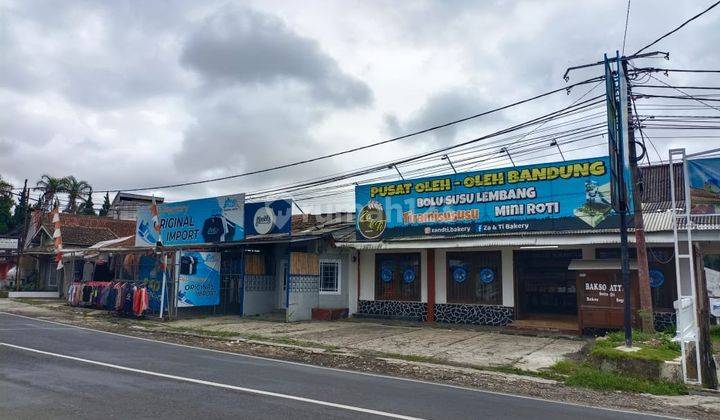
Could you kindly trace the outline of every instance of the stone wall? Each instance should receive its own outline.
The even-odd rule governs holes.
[[[504,326],[513,321],[515,308],[497,305],[456,304],[435,304],[435,318],[437,322],[457,324],[487,325],[496,326]]]
[[[358,314],[363,315],[421,321],[427,320],[427,304],[420,302],[390,301],[380,301],[360,300],[358,304]]]
[[[670,329],[674,331],[676,323],[676,316],[675,312],[654,312],[654,327],[656,331],[664,331]]]
[[[496,305],[450,304],[436,304],[434,312],[436,321],[444,323],[481,325],[504,326],[511,322],[514,316],[514,308]],[[421,321],[427,320],[427,304],[420,302],[390,301],[379,301],[359,300],[358,314],[362,315]]]

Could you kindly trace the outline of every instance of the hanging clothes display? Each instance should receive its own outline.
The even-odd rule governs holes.
[[[76,282],[71,284],[68,289],[67,300],[69,305],[91,307],[99,309],[113,310],[122,316],[139,317],[146,315],[149,308],[149,298],[147,287],[144,283],[140,284],[136,284],[132,282],[120,281],[107,282],[99,281],[92,281],[88,282]]]

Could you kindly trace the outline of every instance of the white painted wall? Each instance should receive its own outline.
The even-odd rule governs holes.
[[[350,262],[348,272],[347,290],[349,314],[351,315],[357,313],[358,289],[358,269],[359,263],[358,259],[360,252],[355,250],[350,250]]]
[[[443,249],[439,249],[435,251],[435,290],[436,298],[435,302],[440,304],[447,303],[447,282],[446,255],[447,251]]]
[[[503,293],[502,302],[503,306],[514,306],[515,304],[514,300],[515,292],[514,287],[515,283],[514,278],[514,269],[513,248],[501,248],[502,276],[502,295]]]

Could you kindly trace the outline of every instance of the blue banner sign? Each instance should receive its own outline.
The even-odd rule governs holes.
[[[175,263],[178,271],[177,307],[207,306],[219,305],[220,300],[220,284],[221,254],[217,252],[183,251],[179,253],[179,263]]]
[[[357,218],[356,228],[361,238],[371,240],[403,236],[445,236],[487,234],[511,232],[617,228],[619,224],[619,217],[611,208],[609,157],[596,158],[445,175],[386,183],[357,186],[355,190]]]
[[[164,246],[191,245],[238,241],[244,239],[244,194],[232,195],[162,204],[158,204],[159,221],[161,226],[162,242]],[[156,233],[153,228],[152,214],[149,206],[138,208],[137,214],[135,246],[154,246],[157,241]]]
[[[257,235],[280,234],[290,234],[291,227],[292,207],[292,202],[289,200],[277,200],[269,202],[245,203],[245,214],[244,219],[245,233],[246,237]]]
[[[720,157],[716,158],[710,158],[687,160],[687,166],[690,189],[691,205],[691,212],[695,214],[720,214]]]

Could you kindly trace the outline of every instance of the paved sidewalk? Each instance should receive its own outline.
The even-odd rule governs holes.
[[[450,326],[433,327],[424,325],[397,325],[368,321],[323,321],[284,323],[235,317],[214,317],[199,319],[173,321],[164,325],[189,331],[221,333],[225,336],[252,337],[257,339],[284,340],[291,342],[314,343],[323,346],[331,346],[349,350],[370,351],[396,356],[418,357],[476,366],[510,366],[530,370],[536,370],[548,367],[570,354],[580,351],[586,341],[559,337],[542,337],[514,335],[468,328],[454,328]]]

